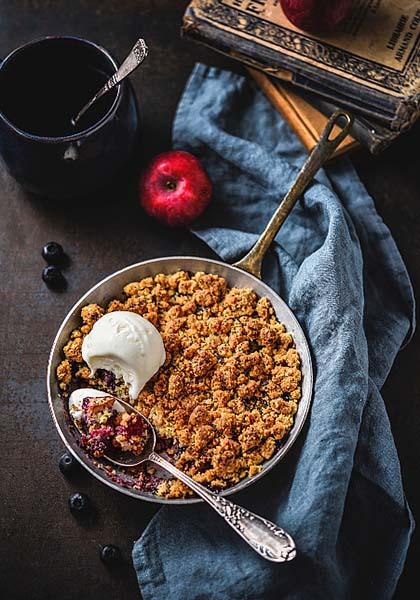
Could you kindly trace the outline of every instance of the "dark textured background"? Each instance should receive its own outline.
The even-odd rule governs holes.
[[[156,508],[113,492],[82,472],[70,483],[61,476],[57,464],[63,448],[51,420],[47,404],[44,377],[49,348],[61,320],[78,297],[102,277],[126,265],[155,256],[186,253],[211,256],[211,251],[187,232],[171,232],[147,220],[137,206],[135,190],[136,173],[147,158],[170,147],[170,133],[175,107],[191,68],[197,60],[236,69],[240,68],[208,50],[180,40],[179,29],[186,0],[1,0],[0,5],[0,57],[22,43],[43,35],[64,33],[80,35],[106,46],[120,61],[140,34],[146,38],[152,52],[143,67],[132,77],[139,99],[143,118],[142,143],[128,177],[105,196],[94,198],[82,208],[68,202],[43,202],[24,193],[1,168],[0,173],[0,278],[1,426],[0,585],[2,599],[129,599],[138,597],[137,583],[129,562],[132,544],[144,528]],[[406,262],[415,290],[420,290],[420,160],[418,127],[377,159],[361,153],[354,157],[355,165],[385,222],[390,228]],[[416,336],[410,346],[401,352],[386,385],[384,393],[402,465],[407,496],[415,515],[420,515],[420,381],[419,356],[420,336]],[[40,253],[42,245],[51,239],[61,242],[72,258],[66,275],[70,286],[65,294],[54,294],[47,289],[40,278],[43,263]],[[95,519],[80,525],[67,510],[68,493],[77,490],[88,493],[96,506]],[[127,563],[117,571],[107,570],[98,559],[98,546],[109,541],[121,546]],[[398,590],[397,598],[413,597],[409,590],[417,583],[418,536],[412,545],[408,562]]]

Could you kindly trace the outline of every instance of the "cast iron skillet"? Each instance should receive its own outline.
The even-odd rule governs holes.
[[[142,500],[168,504],[190,504],[202,501],[196,498],[172,499],[157,497],[153,493],[129,488],[112,479],[101,469],[96,466],[92,460],[79,446],[72,429],[67,409],[67,403],[61,398],[56,377],[56,369],[62,358],[62,350],[72,330],[80,326],[80,312],[82,307],[90,303],[107,304],[111,299],[121,297],[123,287],[130,282],[160,273],[169,274],[182,270],[193,272],[203,271],[224,277],[230,286],[252,288],[259,297],[268,297],[278,318],[292,335],[302,363],[302,395],[291,431],[284,444],[263,466],[260,472],[221,492],[223,496],[232,494],[256,482],[284,457],[295,441],[303,426],[309,410],[313,385],[313,376],[310,352],[303,330],[291,310],[276,292],[261,281],[261,266],[264,255],[285,219],[316,173],[348,134],[353,120],[350,114],[338,111],[332,115],[320,137],[319,142],[308,157],[290,190],[284,198],[253,248],[242,260],[233,265],[210,259],[185,256],[166,257],[141,262],[127,267],[107,277],[94,286],[74,305],[59,328],[50,353],[47,372],[47,385],[49,404],[55,425],[66,447],[89,472],[102,482],[122,493]],[[344,121],[343,129],[333,130],[340,120]]]

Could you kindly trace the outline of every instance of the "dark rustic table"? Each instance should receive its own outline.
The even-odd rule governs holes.
[[[139,537],[157,507],[140,502],[112,491],[81,471],[70,483],[60,474],[57,462],[64,449],[53,425],[46,400],[45,371],[49,349],[60,321],[80,295],[102,277],[126,265],[155,256],[186,253],[211,256],[211,251],[186,231],[169,231],[146,219],[138,207],[135,186],[138,171],[149,157],[170,147],[172,121],[176,104],[195,60],[240,69],[214,53],[181,40],[178,32],[186,0],[2,0],[0,7],[0,57],[22,43],[47,34],[65,33],[83,36],[104,45],[121,60],[139,35],[146,37],[151,50],[149,59],[132,78],[140,103],[143,122],[141,147],[125,179],[107,193],[81,208],[69,202],[45,202],[27,195],[2,169],[0,173],[1,249],[0,310],[1,366],[1,465],[2,469],[0,523],[1,539],[0,550],[1,596],[7,600],[22,599],[130,599],[138,597],[138,588],[130,560],[132,542]],[[375,200],[378,211],[392,231],[408,267],[415,289],[420,291],[420,161],[418,129],[404,137],[378,159],[361,152],[353,158],[360,176]],[[407,496],[415,515],[420,515],[420,388],[419,335],[399,356],[385,387],[384,394],[401,461]],[[40,279],[43,261],[39,253],[43,244],[51,239],[61,242],[72,258],[66,275],[70,286],[65,294],[51,293]],[[68,512],[67,497],[76,489],[88,494],[96,507],[95,517],[82,525]],[[118,570],[106,569],[97,557],[99,545],[112,542],[121,547],[126,563]],[[420,541],[414,540],[397,596],[406,599],[418,573],[415,557]]]

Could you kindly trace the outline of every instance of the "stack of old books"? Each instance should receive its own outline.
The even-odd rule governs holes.
[[[349,109],[354,115],[353,139],[349,138],[339,151],[345,151],[360,143],[374,153],[378,153],[414,124],[420,113],[420,7],[418,1],[400,0],[354,0],[350,14],[335,32],[319,36],[300,30],[287,20],[281,8],[279,0],[192,0],[184,15],[183,35],[208,45],[246,64],[255,79],[276,107],[284,114],[309,149],[315,144],[328,116],[338,107]]]

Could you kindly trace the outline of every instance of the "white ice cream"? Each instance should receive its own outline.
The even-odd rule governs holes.
[[[131,398],[135,399],[148,381],[164,363],[166,356],[162,337],[154,326],[148,321],[136,313],[125,311],[116,311],[106,314],[95,323],[91,331],[84,339],[82,347],[82,355],[84,360],[90,368],[93,375],[97,369],[105,369],[114,373],[117,378],[121,376],[129,388],[129,394]]]

